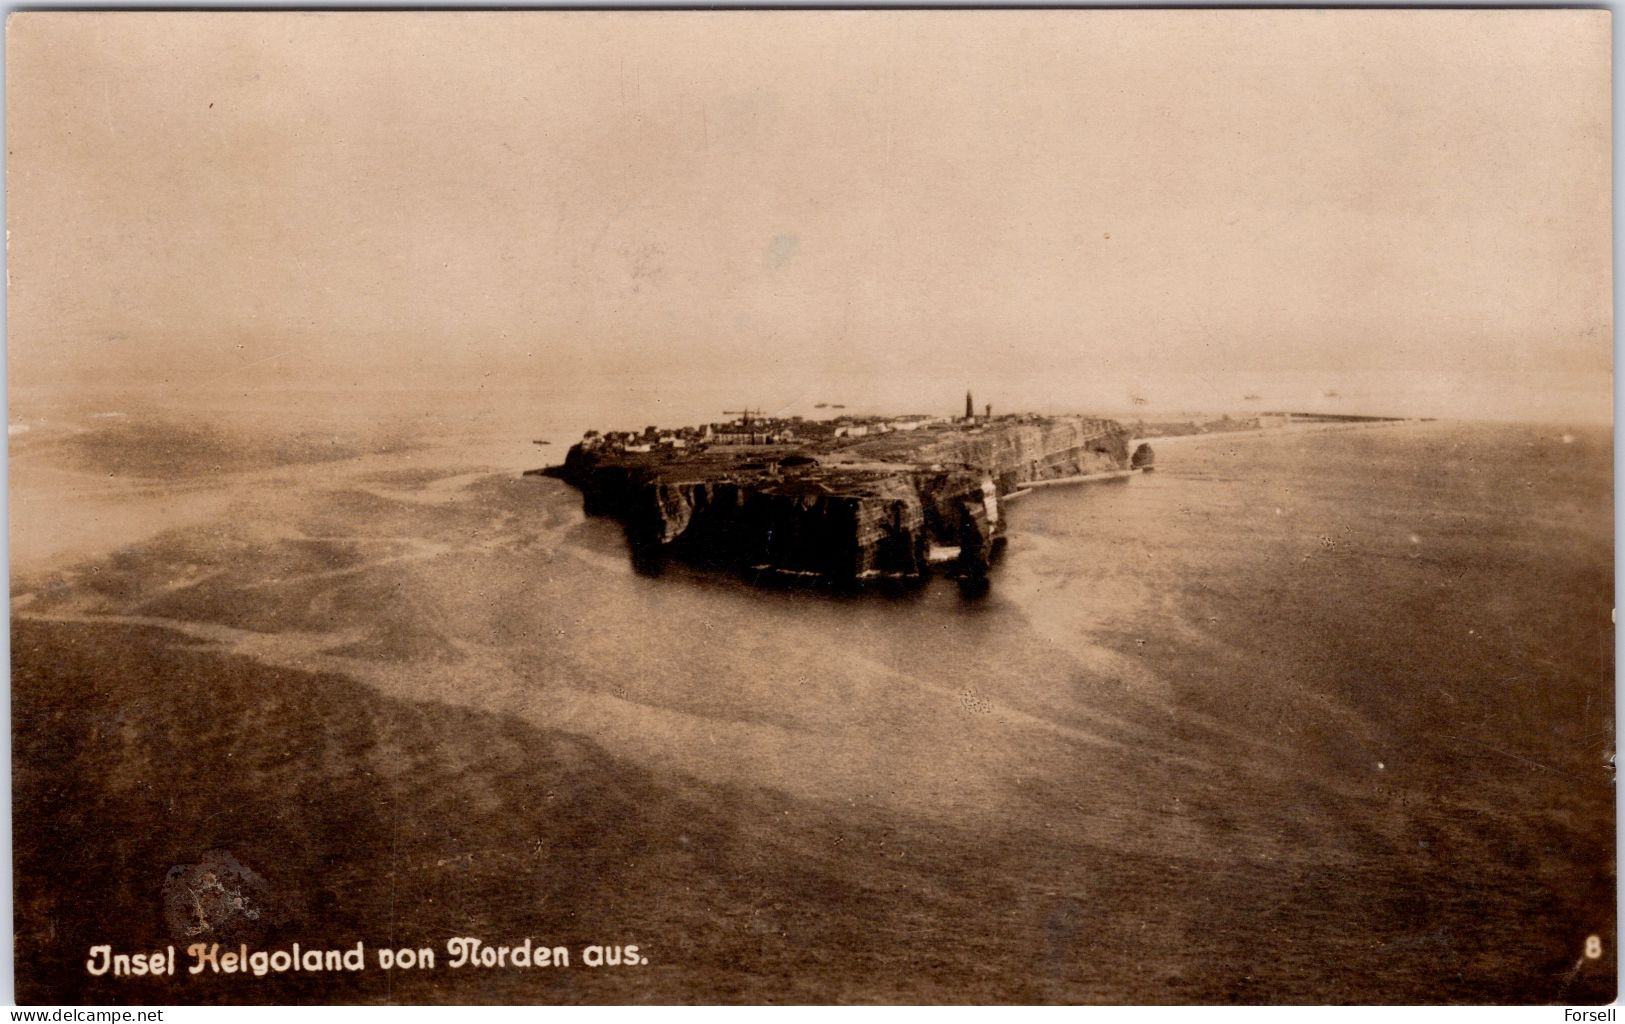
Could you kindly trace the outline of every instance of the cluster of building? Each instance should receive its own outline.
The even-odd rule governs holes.
[[[929,425],[947,422],[947,418],[915,414],[895,417],[844,417],[818,425],[824,428],[827,436],[838,438],[859,437],[901,431],[910,431]]]
[[[652,425],[641,431],[587,431],[580,445],[589,450],[603,449],[635,453],[692,449],[711,445],[772,444],[791,443],[799,439],[796,430],[800,417],[790,420],[742,418],[736,421],[672,429],[662,429]]]
[[[744,411],[731,421],[665,430],[650,425],[642,431],[588,431],[580,442],[585,449],[636,453],[701,449],[708,446],[727,445],[772,445],[854,438],[920,429],[927,426],[950,425],[966,427],[992,422],[992,410],[989,404],[977,415],[971,394],[967,391],[964,417],[955,417],[918,414],[890,417],[844,415],[828,420],[807,420],[800,416],[783,417],[765,416],[755,411]]]

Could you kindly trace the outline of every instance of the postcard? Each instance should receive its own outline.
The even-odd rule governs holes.
[[[1601,1004],[1617,996],[1610,15],[1603,10],[828,10],[34,11],[12,14],[6,34],[7,359],[15,997],[22,1004]]]

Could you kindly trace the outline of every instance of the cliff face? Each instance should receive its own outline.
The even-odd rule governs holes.
[[[1129,468],[1129,431],[1119,423],[1111,420],[1068,416],[1031,423],[996,424],[973,430],[927,436],[911,446],[911,435],[891,434],[864,439],[844,451],[882,459],[906,453],[911,461],[966,464],[983,469],[992,476],[1001,493],[1008,493],[1027,483]]]
[[[980,579],[1005,529],[998,496],[1031,481],[1128,468],[1127,432],[1112,421],[1067,419],[990,424],[971,431],[953,428],[881,435],[857,441],[767,448],[716,447],[696,452],[638,453],[586,444],[574,446],[558,474],[582,489],[587,514],[614,516],[624,524],[638,566],[653,570],[670,554],[706,566],[746,571],[765,571],[842,583],[877,578],[919,579],[934,561],[950,563],[963,578]]]
[[[598,466],[589,475],[583,489],[589,514],[610,514],[623,522],[639,565],[652,568],[667,554],[708,566],[738,570],[766,570],[838,581],[921,576],[926,572],[932,546],[960,547],[966,521],[976,523],[986,536],[975,541],[972,557],[986,558],[997,535],[997,500],[985,476],[968,470],[905,472],[855,481],[830,481],[791,477],[765,478],[669,479],[656,467]]]

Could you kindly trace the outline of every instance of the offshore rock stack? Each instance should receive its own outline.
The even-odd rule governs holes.
[[[937,567],[952,572],[969,586],[981,586],[1006,530],[1000,499],[1032,483],[1129,471],[1128,430],[1111,419],[1027,416],[934,421],[924,417],[825,421],[762,421],[662,432],[590,434],[569,450],[564,466],[548,471],[581,489],[587,514],[613,516],[624,525],[638,569],[656,572],[670,555],[706,567],[840,585],[885,580],[916,581]]]

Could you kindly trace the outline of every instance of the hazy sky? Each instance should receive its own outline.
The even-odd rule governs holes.
[[[23,13],[7,23],[9,363],[13,387],[368,384],[460,387],[485,379],[590,387],[631,373],[727,383],[746,397],[827,380],[991,380],[1014,402],[1061,381],[1111,380],[1150,390],[1164,374],[1215,382],[1426,378],[1441,393],[1502,395],[1500,382],[1581,379],[1606,402],[1611,364],[1609,21],[1604,11],[953,12],[270,14]]]

